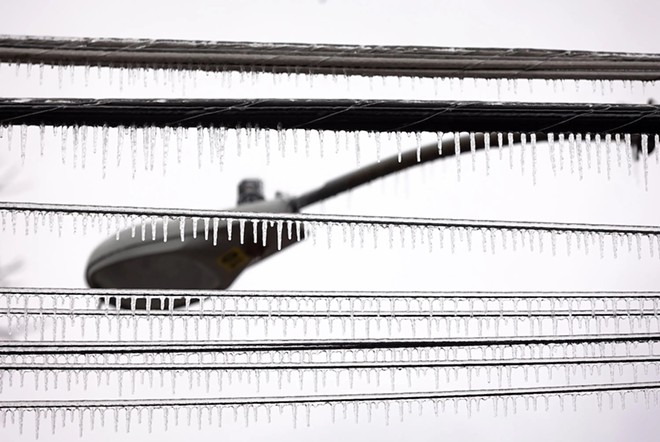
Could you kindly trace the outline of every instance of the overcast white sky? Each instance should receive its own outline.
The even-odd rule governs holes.
[[[656,23],[660,7],[655,1],[335,1],[122,1],[43,1],[0,2],[0,34],[330,43],[489,47],[529,47],[611,51],[660,52]],[[641,164],[635,163],[630,177],[625,167],[614,167],[611,180],[591,169],[582,180],[566,171],[553,178],[545,147],[539,149],[538,185],[532,186],[529,168],[522,175],[518,153],[510,170],[506,154],[502,161],[493,155],[491,175],[486,177],[484,155],[478,155],[476,172],[471,172],[469,158],[464,159],[460,183],[452,160],[415,169],[312,209],[325,212],[410,216],[644,224],[659,224],[660,168],[652,160],[649,192],[644,192]],[[331,250],[306,242],[246,272],[233,288],[432,290],[610,290],[659,289],[658,258],[637,260],[634,253],[615,259],[600,259],[597,254],[554,257],[525,252],[480,253],[480,246],[471,252],[403,250],[361,250],[339,245]],[[40,202],[129,205],[226,209],[234,204],[238,180],[251,176],[263,177],[269,197],[279,189],[296,195],[356,166],[351,152],[274,157],[268,166],[258,148],[239,156],[229,147],[224,171],[205,165],[198,171],[193,139],[180,166],[172,160],[167,174],[139,171],[133,180],[127,162],[119,169],[111,165],[107,179],[100,179],[100,157],[91,155],[86,170],[60,164],[59,140],[51,139],[45,157],[38,158],[38,137],[30,138],[26,164],[21,166],[19,149],[0,153],[0,170],[17,170],[18,176],[6,189],[5,199]],[[162,441],[183,438],[244,440],[267,437],[276,440],[343,439],[394,440],[413,437],[419,440],[656,440],[660,425],[657,406],[648,410],[642,405],[599,413],[593,403],[580,413],[521,412],[514,416],[494,418],[490,411],[471,416],[411,416],[386,428],[382,421],[358,426],[349,421],[331,425],[327,416],[321,416],[315,425],[293,431],[287,423],[198,432],[186,428],[152,435]],[[19,258],[24,266],[11,281],[18,286],[82,287],[86,257],[104,236],[95,234],[51,238],[44,232],[35,236],[0,234],[0,264]],[[159,84],[125,86],[109,85],[106,78],[93,79],[86,88],[80,80],[57,87],[57,73],[48,71],[41,86],[35,76],[0,66],[0,96],[181,96],[182,90]],[[235,84],[228,88],[204,79],[186,89],[187,96],[215,97],[238,96],[364,96],[429,98],[434,88],[424,86],[374,90],[359,82],[347,89],[324,83],[319,87]],[[641,102],[660,96],[656,85],[630,90],[615,84],[613,92],[593,93],[589,85],[576,92],[570,87],[563,92],[536,81],[533,95],[527,88],[504,92],[498,97],[517,100]],[[441,90],[441,98],[498,100],[497,91],[466,84],[463,90]],[[30,432],[20,438],[14,428],[0,429],[0,440],[30,440]],[[111,428],[91,436],[95,440],[116,440]],[[29,393],[16,389],[4,393],[15,399]],[[75,430],[61,433],[51,440],[69,440]],[[363,148],[363,163],[376,157]],[[146,431],[136,430],[132,439],[148,437]]]

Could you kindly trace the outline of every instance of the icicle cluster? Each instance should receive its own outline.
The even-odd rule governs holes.
[[[245,150],[260,149],[264,154],[268,163],[275,150],[283,157],[296,154],[303,149],[308,157],[312,151],[323,157],[327,146],[338,152],[341,147],[355,155],[357,165],[364,157],[367,145],[374,155],[373,160],[380,161],[383,147],[395,146],[401,162],[401,151],[417,146],[416,160],[420,163],[423,141],[435,138],[442,155],[442,143],[453,139],[458,178],[461,174],[459,155],[470,151],[472,170],[476,169],[477,149],[485,149],[485,171],[489,174],[492,154],[491,147],[497,147],[501,160],[503,148],[507,148],[510,168],[514,166],[514,155],[519,157],[520,168],[523,175],[530,164],[533,183],[537,180],[538,158],[537,133],[520,134],[520,144],[514,143],[514,133],[474,133],[445,132],[429,133],[350,131],[321,131],[313,129],[268,129],[251,126],[230,128],[226,127],[200,127],[193,128],[174,126],[159,127],[151,126],[140,127],[132,126],[107,127],[89,126],[58,126],[47,128],[43,125],[38,127],[39,151],[43,156],[47,137],[52,136],[60,144],[62,163],[84,168],[87,164],[90,151],[100,159],[103,177],[107,173],[110,157],[114,156],[117,167],[128,160],[134,177],[140,167],[149,172],[155,170],[157,161],[164,173],[167,169],[171,150],[175,145],[178,164],[182,162],[185,150],[191,149],[187,142],[189,138],[196,138],[197,165],[216,164],[222,169],[228,146],[235,148],[238,155]],[[565,169],[583,178],[586,170],[595,168],[599,174],[604,173],[611,179],[613,167],[625,167],[631,175],[634,158],[641,158],[645,185],[648,189],[649,169],[649,152],[652,146],[660,146],[659,135],[642,134],[637,147],[631,134],[548,133],[542,136],[547,137],[549,162],[554,175]],[[31,137],[35,136],[31,126],[0,126],[0,136],[10,151],[15,143],[13,134],[18,130],[21,160],[26,161]],[[477,145],[477,137],[484,140]],[[657,162],[660,155],[654,154]]]
[[[370,76],[366,78],[358,75],[348,75],[344,72],[321,74],[298,68],[293,72],[277,72],[267,65],[234,69],[217,66],[175,65],[157,68],[138,65],[129,65],[108,67],[97,65],[76,66],[67,64],[3,62],[0,68],[27,79],[37,78],[41,85],[45,76],[55,74],[60,88],[68,84],[88,86],[99,82],[118,87],[120,91],[127,87],[146,87],[152,84],[163,84],[184,94],[202,82],[211,82],[222,90],[239,86],[255,87],[264,84],[315,88],[332,84],[342,90],[349,91],[368,80],[370,92],[386,91],[390,92],[397,89],[435,91],[435,96],[442,90],[461,92],[471,87],[495,91],[499,97],[505,90],[516,94],[521,91],[532,93],[540,86],[556,94],[574,91],[578,93],[586,91],[606,96],[621,91],[629,94],[640,90],[645,91],[657,83],[652,81],[547,79],[541,80],[502,78],[440,77],[431,78],[410,76]]]
[[[112,404],[102,403],[78,406],[63,402],[42,406],[0,406],[0,423],[4,428],[9,423],[17,425],[22,434],[26,415],[32,415],[35,423],[35,438],[39,438],[42,421],[50,421],[50,428],[53,433],[61,426],[65,426],[68,418],[78,423],[81,435],[87,430],[93,430],[98,425],[102,427],[113,425],[116,432],[122,430],[130,433],[132,424],[142,424],[145,413],[148,429],[152,430],[154,421],[163,422],[166,430],[173,420],[175,426],[185,423],[189,426],[196,424],[200,429],[205,425],[219,427],[240,421],[246,425],[264,417],[270,422],[274,414],[281,416],[286,413],[292,420],[293,427],[297,427],[301,414],[307,425],[310,425],[311,411],[319,408],[331,413],[333,421],[339,416],[346,420],[349,410],[356,422],[372,421],[375,413],[389,425],[392,414],[398,414],[399,420],[414,412],[421,414],[434,412],[437,417],[453,410],[454,414],[480,412],[484,402],[489,403],[495,415],[515,413],[520,409],[547,412],[551,406],[565,409],[567,401],[576,411],[578,402],[595,397],[600,407],[607,401],[611,409],[616,404],[625,407],[626,402],[643,400],[649,406],[658,406],[660,385],[651,383],[643,386],[624,385],[621,389],[609,390],[605,388],[592,389],[575,387],[575,392],[565,392],[561,388],[515,391],[480,391],[470,394],[459,392],[443,394],[391,396],[387,395],[373,395],[362,398],[354,397],[321,398],[314,400],[304,397],[282,402],[268,400],[251,403],[242,400],[230,401],[195,401],[191,404],[162,400],[149,405],[138,401],[116,401]]]
[[[371,294],[347,296],[317,293],[314,297],[301,294],[253,296],[246,294],[227,292],[220,296],[213,294],[153,294],[95,295],[93,291],[86,294],[43,294],[13,293],[0,293],[0,319],[4,320],[9,334],[27,336],[36,331],[41,339],[66,339],[67,334],[76,329],[89,339],[215,339],[221,336],[283,336],[300,334],[319,337],[340,335],[355,337],[413,337],[468,336],[474,333],[480,336],[494,336],[557,335],[560,330],[584,334],[599,334],[607,331],[641,333],[660,332],[660,296],[611,295],[534,297],[494,294],[492,298],[454,295],[439,296]]]
[[[67,223],[73,234],[84,233],[93,228],[119,238],[128,236],[141,241],[196,240],[211,241],[215,246],[224,241],[244,244],[249,243],[260,244],[264,247],[275,244],[279,250],[285,241],[298,241],[306,237],[317,244],[322,240],[330,249],[333,235],[340,232],[344,243],[354,247],[380,247],[388,242],[390,247],[426,247],[429,251],[447,249],[453,253],[459,244],[470,252],[475,242],[481,242],[483,251],[526,250],[542,253],[550,249],[555,256],[561,246],[568,257],[575,250],[588,254],[594,252],[604,257],[607,249],[615,259],[623,250],[636,254],[639,259],[645,256],[660,258],[660,227],[506,222],[322,215],[304,214],[250,214],[238,212],[217,212],[218,216],[198,216],[185,214],[161,215],[145,215],[113,213],[111,208],[99,213],[97,208],[87,209],[85,205],[59,209],[36,205],[29,209],[12,209],[12,204],[6,203],[0,209],[0,225],[3,232],[10,229],[15,235],[19,230],[27,235],[47,226],[48,232],[61,234]]]

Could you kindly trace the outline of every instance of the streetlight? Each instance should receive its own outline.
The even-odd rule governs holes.
[[[223,233],[219,241],[208,241],[209,226],[199,223],[195,226],[187,225],[182,233],[177,223],[170,223],[166,228],[167,242],[144,241],[140,235],[132,235],[128,230],[123,232],[118,239],[110,238],[98,246],[92,254],[87,265],[86,276],[89,287],[96,288],[154,289],[226,289],[248,267],[304,239],[303,231],[296,235],[281,235],[280,245],[273,225],[266,226],[266,235],[258,238],[254,230],[245,226],[240,228],[241,234],[228,235],[227,221],[219,220],[212,230]],[[260,180],[244,180],[239,187],[239,202],[234,211],[272,213],[294,213],[305,207],[389,174],[426,162],[455,155],[457,144],[453,138],[443,140],[440,146],[436,143],[413,149],[361,168],[330,181],[318,188],[296,197],[288,197],[278,194],[273,200],[264,200]],[[495,138],[494,134],[479,134],[471,139],[466,135],[459,137],[460,152],[470,151],[471,145],[478,150],[485,149],[485,136]],[[146,309],[146,300],[139,301],[132,306],[129,299],[121,300],[121,307]],[[153,300],[150,309],[170,308],[167,300]],[[239,231],[238,222],[233,220],[231,229],[234,233]],[[174,307],[184,305],[184,300],[174,301]],[[515,135],[514,142],[520,143],[520,135]],[[539,135],[539,141],[545,140],[545,135]],[[198,240],[204,236],[208,240]]]
[[[234,233],[230,239],[227,230],[227,221],[222,220],[214,230],[224,233],[214,246],[213,241],[200,239],[208,236],[208,225],[186,226],[183,241],[179,240],[181,233],[176,223],[170,223],[167,228],[167,242],[142,241],[141,235],[133,235],[127,231],[121,232],[119,239],[109,238],[95,249],[89,260],[86,271],[86,279],[91,288],[174,289],[226,289],[248,267],[296,243],[305,237],[303,232],[298,235],[282,235],[282,242],[278,249],[275,232],[267,232],[265,241],[259,238],[256,242],[253,229],[245,228],[241,239],[238,226],[231,226]],[[293,213],[305,207],[388,174],[425,162],[454,154],[454,141],[443,143],[441,154],[436,143],[422,147],[418,154],[416,149],[396,155],[339,177],[314,190],[293,198],[280,195],[271,200],[264,200],[260,182],[253,180],[245,180],[240,184],[238,204],[233,210],[244,212]],[[169,308],[158,300],[152,302],[151,308]],[[146,301],[136,303],[135,308],[146,308]],[[483,148],[483,137],[478,137],[478,147]],[[468,137],[461,137],[461,144],[469,143]],[[131,307],[126,299],[122,306]]]

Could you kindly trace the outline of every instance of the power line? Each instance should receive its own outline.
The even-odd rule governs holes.
[[[132,221],[148,221],[153,218],[166,219],[170,222],[187,222],[195,218],[216,218],[234,222],[283,223],[304,223],[309,229],[313,228],[313,223],[381,226],[441,228],[460,228],[480,230],[504,230],[537,231],[563,233],[581,233],[631,235],[660,235],[660,226],[597,224],[519,221],[474,220],[456,219],[351,215],[334,215],[299,213],[281,213],[247,212],[223,210],[205,210],[112,206],[10,202],[0,202],[0,214],[4,228],[7,228],[8,218],[13,218],[12,225],[19,213],[26,219],[49,215],[78,217],[96,215],[114,217],[128,217]]]
[[[151,399],[80,400],[68,401],[0,401],[0,409],[61,409],[120,408],[124,409],[136,407],[164,407],[258,405],[297,404],[352,402],[407,401],[499,397],[556,395],[590,393],[619,392],[631,392],[647,390],[655,390],[660,388],[660,382],[642,382],[638,383],[621,383],[520,388],[430,392],[403,392],[359,394],[315,395],[302,396],[210,398]]]
[[[0,355],[23,354],[77,354],[116,353],[120,354],[137,353],[169,353],[237,351],[251,352],[264,351],[326,350],[381,349],[479,346],[502,345],[567,344],[578,343],[583,344],[649,342],[660,340],[660,333],[631,333],[629,334],[559,335],[537,336],[516,336],[425,338],[395,339],[381,339],[377,338],[332,340],[328,339],[286,340],[178,341],[131,341],[95,342],[27,341],[7,341],[0,349]]]
[[[542,291],[431,291],[411,291],[351,290],[347,291],[341,290],[188,290],[166,289],[119,289],[97,288],[58,288],[0,287],[0,295],[33,296],[73,296],[116,297],[123,298],[153,296],[201,298],[225,297],[248,298],[284,298],[288,297],[311,298],[431,298],[465,298],[502,299],[552,298],[563,299],[618,298],[660,298],[660,291]]]
[[[660,122],[660,106],[650,104],[570,104],[548,103],[512,103],[378,100],[277,99],[55,99],[1,99],[0,104],[0,124],[69,126],[80,125],[96,126],[225,127],[248,127],[280,129],[331,130],[395,132],[437,131],[558,133],[563,132],[606,133],[622,132],[633,133],[656,133]]]
[[[660,57],[655,54],[641,54],[529,49],[446,48],[415,46],[368,46],[346,45],[164,40],[107,39],[14,36],[5,36],[0,39],[0,61],[7,62],[58,65],[74,65],[218,71],[232,70],[258,72],[375,76],[391,76],[501,78],[583,79],[654,81],[660,79]]]
[[[95,362],[78,363],[72,362],[48,362],[10,363],[0,362],[0,370],[51,371],[55,370],[102,371],[133,371],[156,370],[174,371],[183,370],[337,370],[360,369],[389,369],[461,367],[465,368],[476,367],[514,367],[527,366],[590,365],[613,364],[643,364],[660,362],[660,355],[645,355],[641,356],[572,357],[556,358],[474,359],[470,360],[429,360],[409,361],[403,360],[381,361],[351,361],[289,362],[279,361],[242,363],[238,362],[222,363],[214,362],[200,363],[196,362],[172,363],[157,361],[146,363],[138,363],[130,361],[119,363],[105,361],[101,363]]]

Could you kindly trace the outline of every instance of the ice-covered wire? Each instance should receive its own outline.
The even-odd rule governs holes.
[[[82,334],[90,336],[86,331],[90,325],[97,339],[101,339],[102,322],[108,331],[117,330],[119,339],[133,327],[133,338],[138,339],[135,326],[146,320],[152,333],[155,325],[159,338],[163,337],[162,321],[168,321],[170,336],[173,340],[175,323],[188,337],[188,324],[192,324],[198,340],[201,327],[204,337],[215,339],[210,328],[244,326],[248,332],[252,324],[260,323],[267,328],[278,321],[285,326],[283,338],[287,336],[288,325],[301,323],[305,329],[311,328],[317,337],[322,337],[321,329],[330,326],[330,333],[339,324],[342,330],[351,332],[351,337],[365,325],[367,338],[385,326],[391,333],[395,325],[399,331],[402,321],[410,322],[414,337],[420,329],[428,336],[433,336],[432,330],[440,331],[444,327],[467,326],[468,321],[477,321],[480,327],[493,320],[496,326],[514,321],[536,324],[536,334],[542,334],[550,319],[554,335],[560,322],[568,321],[570,329],[577,324],[584,333],[599,332],[614,324],[617,328],[628,323],[632,331],[654,331],[660,317],[660,295],[653,292],[443,292],[240,291],[179,290],[54,289],[0,289],[0,318],[6,321],[10,333],[24,333],[27,340],[30,324],[33,330],[41,329],[41,339],[45,338],[45,332],[65,335],[67,325],[79,325]]]
[[[205,363],[193,362],[174,363],[170,362],[155,361],[146,363],[129,361],[118,363],[105,361],[101,363],[91,361],[83,363],[77,362],[42,362],[36,363],[32,361],[23,363],[9,362],[0,362],[0,370],[14,370],[39,371],[68,370],[133,371],[156,370],[174,371],[183,370],[328,370],[351,369],[385,369],[461,367],[502,367],[579,365],[621,364],[654,364],[660,362],[660,355],[643,355],[641,356],[607,356],[548,358],[474,359],[419,360],[409,361],[402,360],[382,361],[321,361],[315,362],[299,361],[293,362],[289,361],[249,362],[209,362]]]
[[[102,353],[106,354],[117,353],[121,354],[138,353],[181,353],[207,351],[219,352],[224,351],[238,352],[316,350],[417,348],[513,345],[555,344],[571,344],[649,342],[660,340],[660,333],[624,333],[618,334],[532,336],[457,337],[437,338],[384,339],[373,338],[369,339],[352,339],[332,340],[328,339],[286,340],[242,340],[220,341],[141,341],[130,342],[124,341],[100,342],[22,341],[5,341],[0,349],[0,355],[88,354]]]
[[[377,76],[455,77],[490,78],[600,79],[653,81],[660,79],[660,57],[656,54],[645,54],[527,49],[447,48],[416,46],[371,46],[310,44],[128,39],[43,37],[27,36],[2,36],[0,40],[0,61],[7,62],[58,65],[76,65],[142,68],[165,68],[218,71],[233,70],[260,72]]]
[[[150,399],[83,400],[55,401],[0,401],[0,409],[13,409],[62,408],[66,409],[89,408],[108,408],[196,406],[228,405],[289,404],[352,402],[393,401],[406,401],[463,398],[482,397],[557,395],[568,394],[647,390],[660,388],[660,382],[642,382],[638,383],[620,383],[522,388],[427,392],[403,392],[360,394],[317,395],[301,396],[210,398]]]
[[[83,216],[134,217],[136,221],[143,217],[153,219],[153,217],[182,222],[191,221],[195,218],[216,218],[235,222],[240,220],[261,223],[307,223],[310,227],[317,224],[387,226],[429,228],[460,228],[482,230],[514,230],[570,233],[577,232],[600,234],[635,235],[660,235],[660,226],[570,223],[522,221],[505,221],[404,217],[347,215],[334,215],[299,213],[274,213],[215,210],[177,209],[117,206],[108,206],[14,202],[0,202],[0,214],[5,229],[9,222],[8,218],[12,218],[12,224],[16,219],[16,215],[20,214],[27,218],[49,215],[59,216]]]
[[[586,309],[576,310],[567,308],[561,309],[547,309],[523,310],[515,309],[491,311],[456,310],[444,311],[410,311],[400,310],[388,311],[364,310],[360,311],[324,310],[313,311],[257,310],[226,309],[222,311],[204,309],[190,310],[153,310],[149,311],[141,309],[135,310],[109,308],[97,310],[65,307],[57,308],[0,308],[0,317],[12,315],[20,316],[57,317],[102,317],[106,318],[114,316],[131,317],[150,317],[237,318],[343,318],[373,318],[386,319],[390,317],[401,319],[410,318],[432,319],[437,318],[537,318],[550,317],[555,318],[576,317],[608,317],[612,318],[631,317],[658,316],[658,310],[647,308],[626,310],[620,309],[613,311],[600,308],[596,310]]]
[[[150,289],[61,288],[0,287],[0,295],[33,296],[37,297],[50,295],[54,296],[107,297],[171,297],[208,298],[220,297],[235,298],[362,298],[370,299],[389,298],[451,298],[516,299],[539,298],[578,299],[601,298],[655,298],[660,297],[660,291],[543,291],[463,291],[459,290],[445,291],[401,291],[361,290],[357,291],[345,290],[196,290]]]
[[[21,125],[141,127],[145,126],[168,127],[248,127],[267,129],[292,129],[346,131],[402,132],[470,132],[589,133],[593,134],[622,133],[656,134],[660,123],[660,106],[652,104],[579,104],[378,100],[283,99],[20,99],[0,99],[0,125]]]

